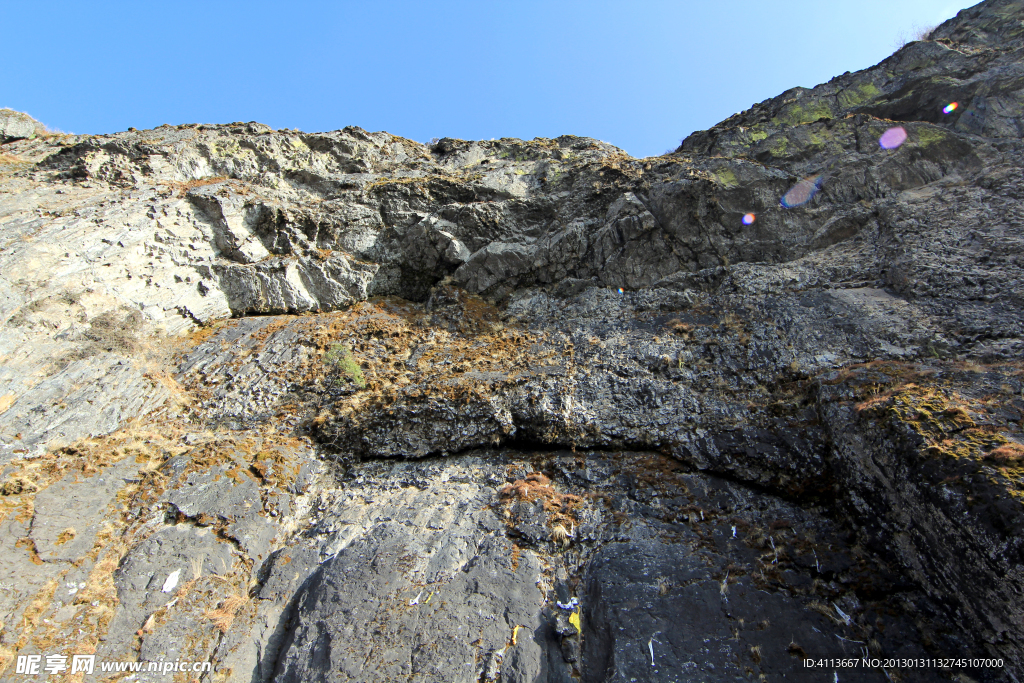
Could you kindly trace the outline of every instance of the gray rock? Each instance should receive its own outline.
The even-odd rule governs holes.
[[[932,681],[934,669],[834,671],[801,666],[802,655],[995,656],[1006,668],[948,672],[984,683],[1022,678],[1024,633],[1020,595],[1024,315],[1020,2],[985,0],[874,67],[785,93],[687,138],[676,152],[640,161],[586,137],[419,143],[354,127],[312,135],[249,123],[173,126],[101,136],[43,136],[5,141],[4,193],[0,202],[0,458],[4,517],[0,545],[0,622],[0,648],[16,656],[58,641],[108,657],[210,661],[216,680],[375,679],[573,681],[850,677]],[[127,488],[106,479],[113,451],[128,470],[147,464]],[[897,125],[908,134],[900,148],[881,149],[878,138]],[[571,619],[573,597],[581,602],[582,636]]]
[[[288,636],[288,628],[295,616],[295,596],[301,594],[303,586],[319,565],[319,551],[304,545],[296,545],[281,550],[263,565],[266,576],[259,589],[253,626],[249,631],[236,629],[229,632],[219,648],[220,669],[239,673],[239,679],[263,682],[272,680],[282,647]]]
[[[186,517],[209,519],[211,524],[214,520],[229,521],[241,520],[263,511],[259,488],[252,474],[234,463],[214,467],[208,472],[194,472],[189,474],[183,485],[171,489],[165,499]]]
[[[44,444],[54,447],[68,444],[87,435],[111,432],[130,419],[144,416],[160,407],[168,397],[167,388],[145,377],[143,372],[134,362],[114,354],[102,354],[94,357],[72,362],[58,372],[26,390],[0,416],[0,439],[18,445],[18,449],[33,451]],[[8,459],[14,454],[13,450],[0,456]]]
[[[122,658],[130,654],[136,633],[143,629],[150,615],[161,609],[173,618],[169,629],[155,629],[156,641],[148,650],[185,656],[192,654],[184,651],[185,634],[189,632],[211,634],[212,630],[209,620],[201,619],[203,610],[215,608],[218,593],[224,589],[224,583],[210,578],[228,576],[236,567],[237,558],[230,544],[218,538],[214,532],[188,524],[162,526],[129,553],[118,568],[114,577],[119,603],[97,655],[114,659]],[[176,610],[177,602],[168,607],[177,592],[198,576],[203,585],[194,584],[189,588],[202,598],[198,601],[180,599],[182,606]],[[176,579],[168,592],[162,590],[173,575]],[[216,587],[218,591],[210,592],[209,587]]]
[[[69,562],[81,561],[93,548],[97,534],[113,511],[116,501],[116,494],[138,475],[139,466],[131,456],[92,475],[71,474],[40,492],[35,498],[33,523],[29,534],[41,559],[50,562],[58,561]]]
[[[7,140],[21,138],[29,138],[35,135],[36,129],[40,124],[36,121],[26,114],[9,109],[0,109],[0,140]]]
[[[657,543],[611,544],[595,555],[587,569],[583,621],[584,681],[675,680],[730,681],[750,675],[800,681],[818,681],[834,672],[806,668],[802,658],[861,658],[853,631],[783,595],[760,590],[746,577],[730,575],[728,570],[716,568],[710,577],[706,560],[686,546]],[[878,669],[858,668],[843,671],[841,680],[885,682],[885,674]]]
[[[463,557],[460,569],[440,583],[414,584],[404,575],[402,564],[409,533],[405,528],[382,525],[364,540],[349,546],[327,563],[314,576],[299,601],[295,630],[280,663],[279,680],[342,680],[385,681],[400,676],[419,675],[438,680],[466,681],[495,680],[500,670],[503,680],[532,681],[542,672],[542,651],[532,636],[541,629],[539,610],[540,596],[536,585],[541,567],[528,553],[513,567],[511,543],[499,538],[484,538],[476,555]],[[510,645],[515,626],[523,627],[515,645]]]
[[[226,264],[217,268],[221,286],[232,310],[236,314],[261,313],[295,313],[314,310],[330,310],[347,306],[366,298],[368,286],[378,266],[352,261],[340,255],[332,255],[324,261],[312,258],[288,259],[272,259],[250,266]]]

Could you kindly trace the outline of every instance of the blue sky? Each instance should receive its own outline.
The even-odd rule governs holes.
[[[484,138],[583,135],[607,141],[638,157],[664,153],[689,134],[794,86],[811,87],[845,71],[855,71],[882,61],[914,28],[935,25],[974,3],[968,0],[796,0],[772,3],[761,0],[503,1],[245,2],[179,2],[171,3],[4,3],[4,48],[0,57],[0,106],[28,112],[52,128],[74,133],[106,133],[169,123],[259,121],[275,127],[322,131],[354,125],[424,141],[434,137]]]

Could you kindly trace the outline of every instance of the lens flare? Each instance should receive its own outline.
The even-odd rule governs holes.
[[[956,110],[959,106],[957,102],[953,102],[945,106],[942,110],[944,114],[949,114]]]
[[[618,288],[618,293],[623,294],[623,290],[622,288]]]
[[[746,213],[742,218],[742,223],[745,225],[750,225],[755,222],[756,218],[755,213]]]
[[[879,139],[880,146],[884,149],[895,149],[901,146],[906,140],[908,136],[906,130],[902,127],[895,127],[887,130]]]
[[[781,202],[782,206],[786,208],[793,208],[804,204],[811,200],[816,194],[820,188],[822,176],[813,176],[800,181],[795,185],[782,197]]]

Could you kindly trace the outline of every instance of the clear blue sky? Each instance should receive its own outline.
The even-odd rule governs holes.
[[[422,141],[444,136],[472,139],[576,134],[605,140],[636,156],[656,155],[676,146],[681,138],[794,86],[813,86],[843,72],[869,67],[886,57],[916,27],[935,25],[976,2],[972,0],[704,0],[466,1],[204,2],[170,2],[3,2],[3,49],[0,55],[0,106],[26,111],[50,127],[74,133],[107,133],[168,123],[258,121],[277,127],[323,132],[353,124]]]

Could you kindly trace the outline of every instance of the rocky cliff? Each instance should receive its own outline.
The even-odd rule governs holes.
[[[17,655],[94,654],[99,661],[208,661],[210,672],[170,674],[181,681],[801,681],[1007,681],[1024,679],[1024,251],[1024,2],[985,0],[874,67],[811,89],[796,88],[686,139],[671,155],[635,160],[609,144],[583,138],[421,143],[353,127],[315,135],[250,123],[169,126],[102,136],[51,135],[12,112],[0,115],[0,546],[0,668],[15,681]],[[886,658],[996,658],[1003,665],[906,666]],[[806,660],[877,657],[877,666],[807,666]],[[132,680],[168,680],[146,671]]]

